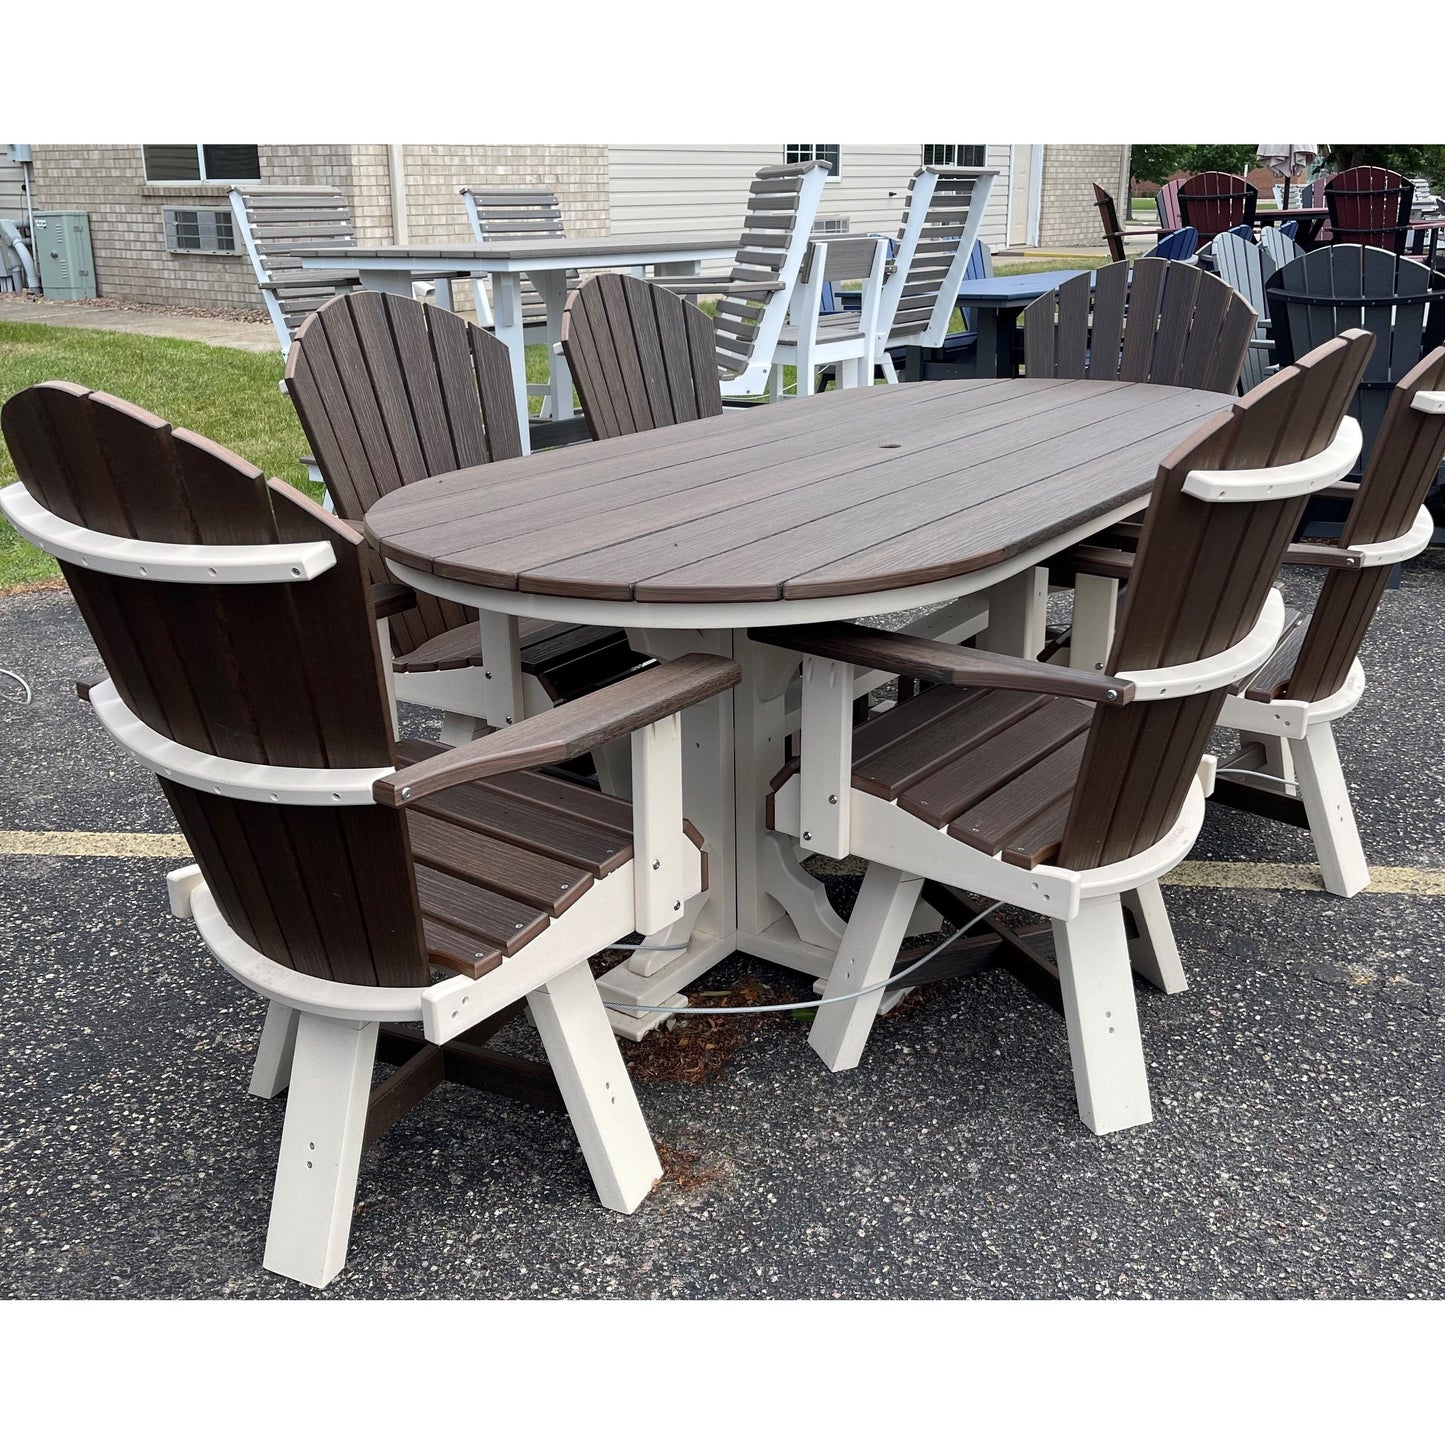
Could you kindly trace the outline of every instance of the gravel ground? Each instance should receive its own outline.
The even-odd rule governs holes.
[[[640,1067],[639,1097],[671,1169],[645,1206],[626,1219],[597,1207],[570,1130],[526,1106],[445,1087],[389,1132],[363,1162],[348,1267],[327,1292],[334,1297],[1436,1298],[1445,1266],[1441,1089],[1445,1068],[1445,897],[1171,888],[1166,894],[1192,982],[1184,995],[1137,994],[1157,1116],[1151,1127],[1095,1139],[1077,1122],[1062,1023],[1001,974],[921,989],[881,1023],[859,1069],[832,1077],[806,1047],[806,1023],[786,1018],[757,1026],[722,1070],[702,1083],[666,1083]],[[0,991],[5,1029],[0,1068],[0,1279],[8,1297],[300,1297],[311,1291],[262,1271],[260,1260],[284,1104],[244,1093],[263,1006],[208,960],[193,930],[166,912],[162,860],[6,857],[0,863],[0,904],[8,917]],[[0,599],[0,662],[29,678],[37,700],[23,708],[0,677],[0,716],[9,756],[0,829],[173,830],[155,785],[111,746],[68,688],[96,657],[65,593]],[[1441,753],[1445,558],[1431,553],[1386,598],[1364,656],[1371,688],[1340,732],[1368,854],[1377,865],[1445,865]],[[1194,857],[1309,862],[1308,840],[1282,826],[1213,808]],[[803,993],[795,975],[736,955],[709,977],[709,988],[746,980],[789,997]],[[518,1022],[498,1044],[533,1054],[535,1037]],[[830,879],[843,906],[856,879]]]

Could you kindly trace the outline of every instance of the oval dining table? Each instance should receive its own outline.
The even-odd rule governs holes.
[[[644,1008],[684,1003],[681,990],[736,949],[822,978],[832,966],[844,927],[790,841],[766,827],[769,782],[785,764],[785,738],[796,726],[787,695],[802,658],[748,637],[749,628],[907,613],[900,630],[1027,656],[1042,650],[1048,557],[1141,509],[1162,459],[1208,419],[1230,408],[1234,397],[1204,390],[1088,380],[982,379],[853,389],[726,412],[721,416],[458,471],[408,485],[379,501],[365,516],[365,533],[402,583],[481,609],[482,648],[499,718],[521,716],[516,647],[518,618],[623,627],[637,648],[661,659],[699,650],[734,657],[744,673],[736,690],[690,710],[684,717],[684,810],[704,836],[709,858],[709,892],[675,924],[600,980],[605,999],[639,1011],[613,1014],[618,1032],[638,1038],[665,1017]]]

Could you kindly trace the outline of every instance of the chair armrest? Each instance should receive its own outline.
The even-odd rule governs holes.
[[[1357,496],[1360,486],[1360,482],[1341,481],[1318,491],[1314,495],[1321,498],[1353,499]]]
[[[410,609],[417,605],[417,596],[411,587],[398,582],[386,582],[371,585],[370,595],[374,613],[379,620]]]
[[[653,278],[655,283],[677,294],[690,293],[713,294],[728,296],[740,296],[747,299],[753,296],[762,297],[784,289],[782,281],[731,281],[720,278],[665,277]]]
[[[91,676],[74,678],[74,685],[78,700],[89,702],[90,692],[108,679],[108,674],[102,672]]]
[[[1125,581],[1131,577],[1136,554],[1126,550],[1091,544],[1080,544],[1049,560],[1052,567]]]
[[[445,789],[492,776],[572,759],[733,687],[741,678],[741,669],[733,660],[696,652],[658,666],[378,780],[372,790],[377,803],[399,809]]]
[[[1345,548],[1300,542],[1290,544],[1286,549],[1283,559],[1285,565],[1320,567],[1334,569],[1359,569],[1363,561],[1363,554]]]
[[[1122,679],[1010,657],[846,623],[751,629],[748,635],[755,640],[803,653],[947,685],[988,687],[1075,698],[1117,707],[1133,699],[1135,685]]]

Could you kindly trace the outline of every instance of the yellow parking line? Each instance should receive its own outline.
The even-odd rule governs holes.
[[[154,834],[133,832],[41,832],[0,831],[0,854],[43,856],[99,857],[190,857],[190,850],[183,835],[179,833]]]

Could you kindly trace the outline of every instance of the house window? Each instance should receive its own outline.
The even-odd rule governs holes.
[[[922,165],[927,166],[938,166],[983,167],[986,163],[986,145],[926,144],[922,148]]]
[[[837,179],[841,173],[841,146],[836,144],[790,144],[785,145],[785,164],[797,164],[820,160],[828,162],[831,168],[827,179]]]
[[[176,145],[143,145],[146,181],[150,183],[235,181],[260,179],[259,148],[255,145],[225,145],[180,144]]]
[[[234,254],[237,250],[232,214],[229,210],[209,209],[167,209],[163,211],[167,249],[171,251],[219,254]]]

